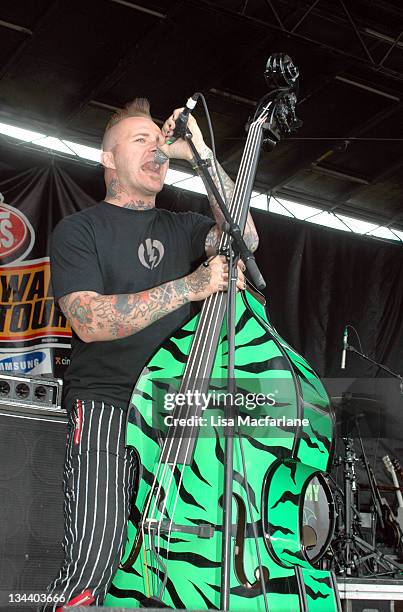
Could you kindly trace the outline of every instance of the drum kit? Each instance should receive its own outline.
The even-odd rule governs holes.
[[[394,484],[377,483],[373,467],[369,464],[360,428],[360,420],[371,411],[371,401],[367,398],[343,398],[332,398],[338,417],[339,430],[343,435],[339,438],[343,446],[339,455],[335,454],[332,465],[338,469],[338,479],[333,474],[314,476],[307,486],[302,511],[302,538],[309,560],[323,569],[330,569],[341,576],[370,577],[402,574],[403,570],[403,486],[398,483],[403,481],[403,471],[396,459],[392,460],[387,456],[383,457],[383,462]],[[360,494],[369,493],[369,512],[364,513],[360,511]],[[396,494],[398,506],[396,515],[392,510],[384,494]],[[359,479],[357,472],[360,465],[364,468]]]

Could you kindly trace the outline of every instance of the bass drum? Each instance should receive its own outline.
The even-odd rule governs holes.
[[[336,514],[335,516],[335,505],[331,489],[324,474],[315,474],[307,483],[304,496],[302,496],[303,502],[300,508],[300,521],[303,546],[306,558],[313,564],[319,561],[326,552],[329,545],[334,535]]]

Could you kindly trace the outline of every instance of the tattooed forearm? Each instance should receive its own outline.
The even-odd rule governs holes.
[[[209,172],[212,179],[219,192],[223,195],[222,192],[224,188],[224,195],[223,199],[229,204],[231,200],[234,188],[234,183],[219,164],[214,162],[212,151],[206,147],[202,153],[202,158],[210,160]],[[213,214],[219,228],[221,228],[224,218],[212,191],[207,184],[206,188]],[[197,162],[193,158],[192,163]]]
[[[247,219],[243,237],[246,244],[250,251],[254,252],[257,249],[259,241],[258,235],[250,213],[249,212]]]
[[[205,249],[207,254],[212,255],[218,252],[219,245],[221,237],[221,231],[217,225],[214,225],[209,231],[206,237],[205,244]]]
[[[189,293],[195,296],[203,294],[206,290],[211,281],[211,268],[209,267],[200,266],[200,267],[187,277],[186,278],[186,282]]]
[[[212,151],[206,147],[201,156],[210,160],[211,164],[209,171],[214,183],[221,194],[224,188],[224,201],[226,201],[228,206],[231,201],[234,189],[234,183],[226,173],[219,163],[214,163]],[[207,191],[212,211],[217,224],[216,228],[212,228],[207,236],[205,246],[207,254],[213,254],[217,251],[221,234],[221,229],[224,219],[223,215],[216,199],[211,189],[207,186]],[[244,233],[244,239],[249,249],[253,251],[256,250],[258,243],[258,235],[252,218],[249,212]],[[191,163],[195,163],[194,158]]]
[[[94,331],[92,311],[88,306],[85,299],[82,298],[80,293],[74,293],[63,297],[59,300],[59,304],[64,314],[69,321],[70,322],[75,321],[74,329],[78,328],[89,334]]]
[[[158,287],[134,294],[102,295],[92,292],[80,291],[62,297],[59,301],[60,306],[75,332],[84,342],[103,341],[126,337],[135,333],[190,301],[189,293],[190,289],[186,278],[168,282]]]

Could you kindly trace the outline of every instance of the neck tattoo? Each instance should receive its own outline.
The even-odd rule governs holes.
[[[123,208],[133,209],[136,210],[147,210],[153,208],[154,208],[154,204],[150,202],[146,202],[142,200],[131,200],[123,204]]]
[[[107,186],[106,198],[113,199],[120,199],[120,194],[122,193],[122,189],[119,182],[117,178],[113,178],[109,183]]]
[[[125,199],[129,197],[129,196],[122,187],[117,178],[113,178],[108,185],[105,199],[108,201],[115,200],[118,205],[125,208],[136,210],[146,210],[154,208],[154,201],[145,201],[140,199],[136,200],[131,199],[124,202]]]

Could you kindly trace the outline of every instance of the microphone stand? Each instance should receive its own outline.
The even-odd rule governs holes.
[[[201,170],[203,183],[212,191],[226,222],[223,229],[231,238],[231,245],[225,254],[229,259],[229,284],[227,298],[227,327],[228,349],[227,384],[230,401],[225,403],[224,416],[228,419],[235,419],[235,409],[230,399],[235,397],[236,389],[236,384],[234,372],[235,350],[236,283],[237,275],[237,261],[239,257],[243,260],[253,283],[259,289],[265,288],[266,284],[258,268],[253,254],[248,248],[242,236],[241,229],[233,220],[222,197],[208,172],[209,160],[203,160],[199,154],[193,142],[190,130],[185,127],[185,133],[180,135],[188,142],[195,159],[197,167]],[[225,444],[224,453],[224,492],[222,505],[223,509],[223,539],[222,552],[220,609],[225,612],[229,611],[231,567],[232,552],[231,547],[232,530],[233,474],[234,436],[234,426],[224,425]],[[226,424],[232,422],[227,420]]]
[[[196,165],[200,170],[202,174],[201,178],[213,193],[226,222],[224,225],[223,230],[231,236],[234,253],[242,259],[250,276],[252,282],[255,287],[260,290],[265,288],[266,284],[256,262],[254,255],[248,248],[243,238],[240,227],[233,220],[223,199],[207,170],[210,164],[210,160],[203,160],[200,156],[192,140],[192,133],[187,129],[184,136],[190,147],[196,161]]]
[[[371,468],[368,462],[360,430],[358,418],[356,416],[354,420],[357,432],[361,450],[362,456],[361,458],[367,475],[370,489],[370,494],[372,499],[374,511],[379,523],[381,529],[384,529],[384,523],[381,506],[381,502],[379,497],[379,491],[375,480],[374,473]]]
[[[387,573],[392,573],[401,572],[402,566],[384,555],[374,546],[369,544],[350,530],[344,543],[346,556],[345,557],[346,562],[343,569],[349,574],[353,566],[359,571],[362,564],[371,559],[382,569]],[[368,478],[375,514],[382,529],[384,526],[384,522],[379,493],[372,468],[368,464],[357,416],[354,420],[358,435],[362,454],[362,459]],[[400,389],[403,396],[403,377],[399,374],[388,367],[378,362],[361,352],[351,345],[346,344],[345,349],[356,354],[363,359],[371,363],[400,381]],[[351,554],[353,548],[356,548],[356,558]],[[346,477],[347,485],[350,485],[350,478]],[[383,575],[379,571],[375,571],[376,575]],[[350,496],[345,503],[351,503]]]
[[[357,418],[355,418],[355,424],[358,432],[362,453],[364,465],[367,473],[370,486],[371,495],[373,500],[375,511],[378,517],[379,522],[382,528],[384,523],[382,515],[381,506],[379,499],[379,491],[377,496],[376,493],[376,483],[374,483],[374,475],[370,473],[370,467],[368,464],[364,449]],[[403,397],[403,377],[399,374],[388,367],[378,362],[359,351],[351,345],[347,344],[345,349],[356,354],[360,357],[381,369],[400,381],[400,385],[399,385],[401,394]]]
[[[388,373],[400,381],[400,391],[403,396],[403,376],[384,365],[369,357],[355,348],[351,345],[347,344],[346,345],[345,349],[356,354],[363,359],[378,367],[380,369]]]

